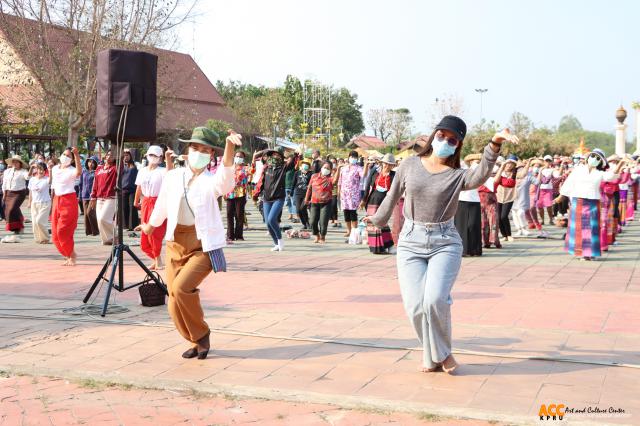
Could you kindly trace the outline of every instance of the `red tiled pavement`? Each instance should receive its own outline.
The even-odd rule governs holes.
[[[185,386],[208,391],[234,392],[240,397],[259,396],[264,398],[338,403],[351,407],[363,401],[379,406],[446,414],[466,414],[481,418],[533,421],[536,408],[549,399],[560,399],[571,406],[602,404],[623,407],[631,417],[605,420],[620,423],[640,423],[640,369],[520,359],[530,356],[640,365],[640,319],[636,306],[640,306],[639,228],[635,222],[624,231],[620,243],[599,262],[579,262],[563,253],[561,240],[522,239],[478,258],[465,259],[453,293],[453,344],[462,365],[457,376],[416,373],[421,353],[411,350],[417,343],[403,311],[396,278],[395,256],[372,256],[365,247],[347,246],[336,233],[331,233],[325,249],[301,240],[287,241],[284,253],[270,253],[265,231],[250,231],[246,241],[226,250],[230,272],[210,275],[200,287],[208,321],[214,329],[214,350],[207,361],[188,362],[178,357],[186,346],[170,325],[165,309],[138,307],[136,290],[116,295],[118,301],[131,309],[128,313],[108,316],[108,320],[128,319],[155,323],[153,327],[119,324],[79,323],[59,309],[78,305],[109,250],[77,232],[80,265],[72,269],[62,267],[53,247],[26,242],[0,246],[0,316],[0,367],[30,374],[50,374],[65,377],[108,379],[122,383],[168,387]],[[129,281],[141,275],[132,267],[126,268]],[[42,317],[37,319],[8,317],[15,314]],[[321,342],[324,338],[352,345]],[[383,347],[365,348],[360,344],[374,344]],[[51,309],[2,311],[6,309]]]

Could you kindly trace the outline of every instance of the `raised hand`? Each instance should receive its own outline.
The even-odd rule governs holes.
[[[228,143],[232,144],[236,146],[242,146],[242,135],[238,133],[231,129],[229,129],[229,136],[227,136],[226,141]]]
[[[505,127],[505,129],[495,134],[492,139],[492,142],[499,144],[501,144],[506,141],[506,142],[510,142],[514,144],[518,144],[520,139],[516,136],[511,134],[509,129]]]

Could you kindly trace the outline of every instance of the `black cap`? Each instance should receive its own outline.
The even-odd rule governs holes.
[[[447,130],[452,132],[455,134],[459,141],[461,141],[465,138],[467,127],[464,121],[458,117],[451,115],[449,115],[442,118],[440,122],[435,128],[435,130]]]

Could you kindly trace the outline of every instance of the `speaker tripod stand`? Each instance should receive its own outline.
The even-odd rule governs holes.
[[[145,283],[150,281],[159,287],[165,295],[169,295],[160,275],[148,269],[148,268],[131,249],[128,245],[124,244],[123,235],[124,212],[122,207],[123,205],[123,198],[121,185],[120,152],[118,152],[117,168],[116,201],[117,231],[117,235],[113,243],[111,254],[104,264],[100,272],[84,298],[83,303],[87,303],[98,285],[102,282],[107,282],[107,287],[102,309],[101,316],[105,317],[108,307],[112,290],[123,292],[129,289],[137,287]],[[145,272],[146,276],[144,280],[127,286],[124,283],[124,253],[129,255],[141,269]]]

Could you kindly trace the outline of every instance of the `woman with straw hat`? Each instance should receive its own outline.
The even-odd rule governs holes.
[[[188,146],[187,166],[174,169],[166,174],[149,222],[139,226],[146,235],[151,235],[156,227],[162,226],[166,222],[166,278],[169,295],[168,310],[179,333],[194,345],[181,355],[185,358],[205,359],[210,349],[210,328],[205,321],[198,291],[198,287],[211,271],[218,272],[226,271],[226,263],[222,249],[225,245],[225,232],[217,199],[231,191],[235,184],[234,154],[235,146],[241,146],[241,136],[232,131],[227,138],[221,166],[213,173],[210,167],[219,145],[219,135],[206,127],[195,127],[189,140],[179,140]]]
[[[397,164],[393,154],[387,152],[380,161],[381,165],[380,171],[375,170],[366,183],[364,197],[361,203],[361,207],[365,209],[368,216],[373,216],[386,197],[395,177],[395,172],[392,170]],[[378,227],[372,224],[368,224],[367,229],[369,250],[374,254],[385,254],[394,245],[390,227],[386,225],[382,227]]]
[[[11,167],[5,170],[2,185],[6,224],[6,230],[13,232],[13,235],[7,236],[1,241],[5,242],[19,242],[19,234],[23,232],[24,226],[24,218],[21,212],[21,206],[27,196],[28,164],[18,155],[14,155],[6,161]]]
[[[500,167],[495,177],[496,193],[498,204],[499,228],[504,240],[511,242],[514,241],[512,234],[509,215],[516,197],[516,167],[518,159],[516,155],[510,154]]]
[[[561,195],[553,201],[557,203],[561,202],[564,196],[570,198],[570,211],[565,244],[565,250],[570,254],[586,260],[593,260],[601,255],[600,235],[601,231],[600,198],[600,186],[603,181],[617,178],[624,162],[620,162],[616,168],[607,171],[607,160],[602,151],[596,148],[587,156],[587,164],[575,167],[561,188]]]
[[[381,227],[387,223],[399,198],[405,193],[405,221],[397,250],[398,278],[405,310],[413,325],[423,348],[423,359],[422,372],[434,372],[441,369],[448,373],[455,372],[457,364],[452,354],[451,305],[451,291],[461,265],[462,243],[453,221],[458,204],[459,191],[476,188],[486,181],[492,170],[503,142],[510,141],[517,143],[518,139],[506,130],[495,134],[484,150],[480,165],[474,169],[464,170],[460,168],[460,155],[467,126],[461,118],[446,115],[437,125],[418,156],[406,158],[398,168],[390,190],[374,216],[366,216],[363,220]]]

